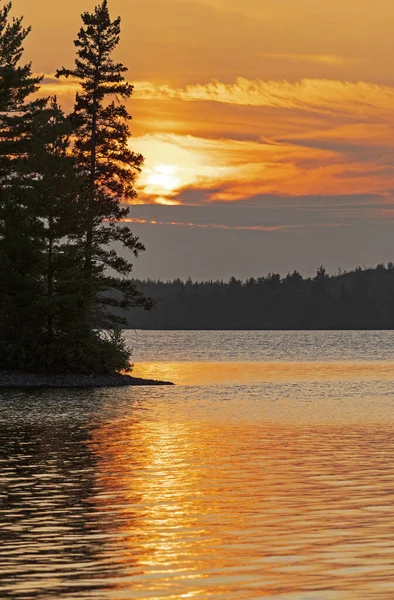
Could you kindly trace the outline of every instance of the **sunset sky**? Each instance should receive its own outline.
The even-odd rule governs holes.
[[[332,271],[394,260],[394,3],[390,0],[242,0],[109,0],[112,16],[122,15],[122,40],[117,57],[129,67],[129,78],[136,88],[129,107],[134,119],[131,146],[146,157],[145,167],[138,182],[139,204],[132,208],[133,229],[147,245],[147,251],[134,267],[136,277],[170,278],[191,276],[196,279],[260,276],[272,270],[284,273],[296,269],[311,275],[321,263]],[[73,65],[75,35],[80,25],[80,12],[93,9],[97,1],[83,0],[51,3],[46,0],[13,0],[14,14],[23,14],[33,30],[26,44],[26,59],[32,60],[34,72],[45,74],[44,93],[56,93],[66,109],[71,108],[76,88],[72,82],[60,83],[53,78],[56,68]]]

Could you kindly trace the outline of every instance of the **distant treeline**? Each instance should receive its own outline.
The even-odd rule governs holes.
[[[296,271],[284,277],[271,273],[264,277],[252,278],[243,282],[233,277],[228,282],[218,281],[199,282],[175,280],[170,282],[152,281],[135,281],[139,290],[146,296],[154,299],[157,305],[149,314],[137,308],[127,314],[130,327],[138,329],[275,329],[394,329],[394,263],[386,265],[380,264],[375,268],[359,269],[330,276],[322,266],[313,278],[304,278]]]

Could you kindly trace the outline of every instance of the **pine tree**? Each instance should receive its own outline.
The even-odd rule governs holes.
[[[0,11],[0,291],[0,337],[4,355],[12,362],[12,357],[19,361],[23,359],[23,349],[32,345],[37,327],[36,315],[29,308],[33,298],[37,292],[37,247],[35,237],[35,222],[31,212],[25,201],[23,189],[17,187],[15,177],[15,164],[26,152],[26,132],[29,126],[27,116],[28,112],[43,105],[45,101],[39,100],[32,104],[25,103],[29,95],[37,90],[40,79],[32,76],[31,64],[19,65],[23,50],[23,42],[31,29],[23,27],[23,18],[10,18],[12,5],[8,2]]]
[[[29,102],[29,95],[37,90],[41,78],[32,76],[31,64],[19,65],[23,52],[22,45],[31,28],[24,28],[22,18],[10,19],[11,3],[7,3],[0,11],[0,368],[49,370],[56,353],[61,356],[59,332],[64,332],[66,323],[75,323],[76,296],[70,297],[70,289],[75,289],[77,282],[75,267],[70,274],[71,255],[66,261],[65,242],[63,238],[61,254],[56,246],[59,236],[69,235],[73,222],[68,207],[66,213],[58,195],[73,195],[72,207],[75,216],[77,189],[73,182],[70,158],[64,157],[72,127],[55,103],[49,104],[45,98]],[[61,264],[63,289],[58,289],[57,273]],[[66,177],[61,178],[66,168]],[[66,291],[65,280],[69,282]]]
[[[1,259],[0,274],[0,333],[0,365],[9,368],[34,368],[41,369],[46,361],[47,334],[45,325],[52,323],[51,293],[54,255],[55,231],[54,216],[57,211],[63,215],[57,199],[73,186],[69,171],[66,188],[60,178],[64,170],[60,161],[54,162],[58,148],[63,146],[64,133],[58,129],[64,125],[71,131],[70,125],[63,116],[63,122],[56,103],[46,106],[31,103],[21,115],[3,114],[4,131],[10,139],[8,145],[11,149],[20,139],[23,151],[12,156],[10,173],[5,187],[0,212],[0,255]],[[58,187],[48,185],[51,178]],[[0,148],[7,146],[7,141],[3,141]],[[64,156],[63,163],[69,159]]]
[[[19,63],[23,53],[23,43],[25,39],[30,32],[30,28],[23,28],[23,18],[16,18],[10,19],[10,14],[12,6],[12,2],[8,2],[0,11],[0,112],[12,110],[18,110],[28,96],[36,90],[41,78],[32,76],[31,67],[31,63],[20,67]]]
[[[144,298],[127,278],[132,268],[131,263],[118,255],[110,245],[120,242],[136,256],[145,248],[121,221],[129,212],[120,205],[121,201],[134,197],[133,179],[142,162],[142,157],[131,152],[126,145],[129,137],[128,114],[123,104],[105,101],[109,94],[127,98],[133,90],[123,79],[124,66],[113,63],[110,55],[119,40],[119,19],[111,23],[105,1],[96,11],[97,19],[85,14],[88,32],[86,39],[93,43],[97,37],[98,51],[82,48],[77,63],[84,93],[79,95],[74,113],[67,119],[54,99],[40,99],[28,102],[28,95],[38,89],[40,79],[32,76],[30,65],[18,66],[23,52],[22,44],[30,30],[23,28],[22,19],[10,20],[11,3],[0,10],[0,356],[0,368],[41,371],[114,372],[128,367],[131,355],[118,328],[124,320],[108,312],[108,307],[150,306],[150,301]],[[89,62],[94,56],[97,64],[92,80],[88,81]],[[84,39],[83,27],[79,35]]]
[[[129,215],[129,209],[120,203],[132,201],[136,194],[133,184],[143,162],[143,157],[129,149],[128,142],[131,135],[129,124],[131,117],[122,101],[131,97],[134,88],[125,79],[126,67],[114,61],[112,55],[120,40],[120,17],[111,22],[107,0],[103,0],[92,13],[82,13],[83,24],[75,41],[77,56],[74,69],[62,69],[57,72],[58,77],[73,77],[80,81],[82,92],[77,94],[75,108],[70,117],[75,129],[75,154],[79,168],[86,175],[82,194],[85,199],[85,239],[84,244],[86,281],[84,291],[86,315],[92,326],[109,327],[123,324],[123,320],[114,316],[109,307],[126,308],[137,306],[151,307],[151,302],[143,297],[129,278],[132,271],[132,263],[119,255],[113,246],[120,244],[136,257],[146,248],[122,221]]]
[[[81,266],[82,258],[78,245],[81,235],[81,229],[78,200],[79,179],[74,159],[71,155],[70,142],[72,127],[57,103],[56,98],[52,98],[45,107],[41,107],[29,113],[30,120],[28,146],[27,154],[15,164],[16,187],[23,190],[24,198],[34,221],[36,247],[38,251],[36,261],[39,273],[39,288],[32,302],[40,330],[36,333],[34,363],[35,370],[70,370],[70,365],[67,356],[73,337],[81,328],[85,329],[82,320],[81,301],[81,292],[83,277]]]
[[[30,32],[30,28],[24,28],[22,18],[11,18],[10,13],[13,5],[9,1],[0,11],[0,140],[4,142],[4,137],[8,138],[8,142],[13,141],[10,136],[5,135],[3,117],[12,113],[22,114],[26,109],[25,102],[29,95],[36,91],[42,78],[33,76],[30,62],[22,66],[19,64],[23,53],[23,43]],[[11,173],[10,163],[13,151],[22,152],[20,140],[16,140],[16,144],[9,145],[0,152],[0,190],[4,184],[3,178]]]
[[[13,128],[18,135],[24,134],[25,153],[13,161],[13,176],[8,189],[9,201],[5,204],[6,226],[0,229],[0,252],[7,260],[5,269],[0,271],[1,298],[2,306],[0,321],[2,333],[0,340],[0,364],[1,368],[54,372],[113,372],[128,367],[129,353],[119,336],[102,336],[86,322],[83,298],[85,271],[85,257],[82,251],[84,205],[78,201],[81,175],[71,151],[70,143],[72,128],[54,98],[44,107],[31,105],[18,129]]]

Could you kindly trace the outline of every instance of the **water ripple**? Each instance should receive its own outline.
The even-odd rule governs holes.
[[[289,366],[287,376],[260,381],[256,377],[238,384],[221,377],[221,384],[209,383],[150,389],[38,392],[32,394],[0,393],[0,597],[33,600],[62,598],[104,600],[124,599],[315,600],[391,600],[394,596],[394,411],[393,378],[382,364],[362,376],[358,370],[348,379],[327,365],[322,371],[309,371],[300,379]]]

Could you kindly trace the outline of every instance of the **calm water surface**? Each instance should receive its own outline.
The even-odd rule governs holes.
[[[134,388],[117,390],[4,393],[0,394],[0,598],[41,599],[159,599],[392,600],[394,596],[394,332],[129,332],[136,359],[135,374],[164,376],[178,382],[175,388]]]

